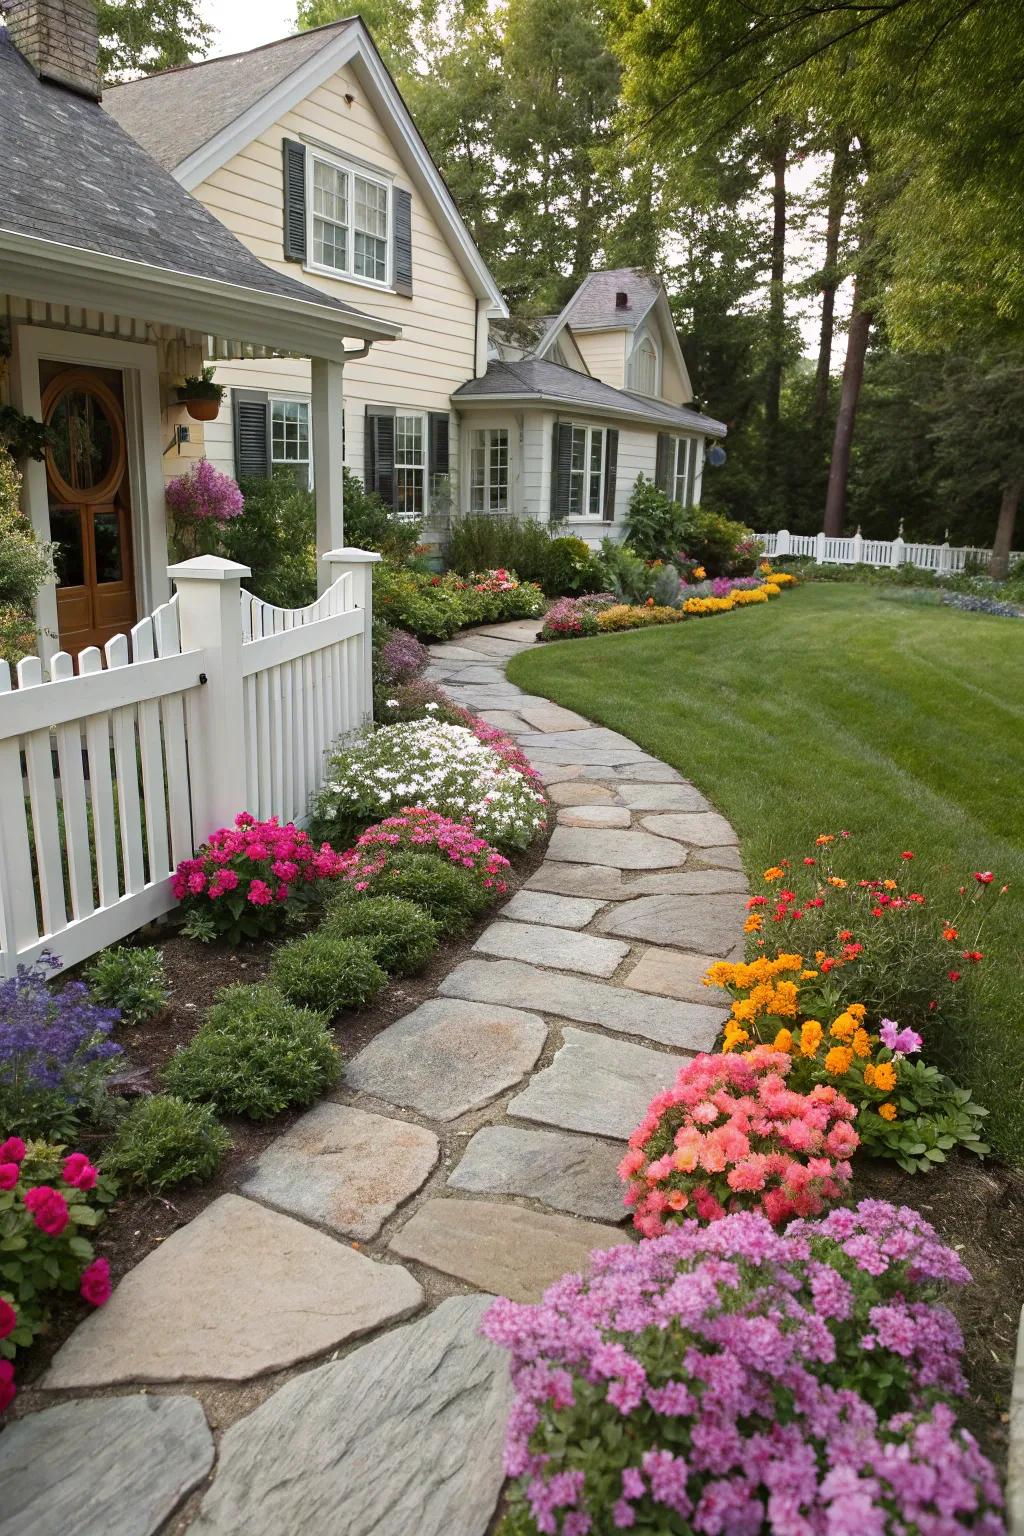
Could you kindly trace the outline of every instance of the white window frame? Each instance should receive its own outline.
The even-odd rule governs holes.
[[[398,517],[411,521],[428,516],[430,507],[429,494],[429,460],[430,450],[428,417],[424,412],[396,410],[394,421],[394,463],[393,472],[395,479],[395,507]],[[399,457],[399,421],[418,420],[420,427],[421,451],[421,463],[417,465],[403,463]],[[421,507],[419,511],[403,509],[399,504],[399,469],[406,472],[419,471],[421,485]]]
[[[603,521],[604,494],[606,473],[607,437],[605,428],[572,421],[571,426],[573,436],[570,468],[569,505],[568,518],[572,520]],[[599,443],[600,469],[597,477],[597,511],[590,510],[593,497],[595,473],[593,466],[594,443]],[[572,467],[575,454],[577,432],[584,434],[583,461],[581,470]],[[574,486],[578,477],[580,481],[580,504],[578,510],[573,510]]]
[[[635,340],[631,358],[631,387],[634,392],[641,394],[648,398],[659,398],[661,377],[661,352],[657,342],[651,332],[644,331]],[[641,349],[646,342],[652,350],[654,362],[652,388],[648,391],[642,387],[638,377]]]
[[[393,190],[391,178],[385,173],[377,172],[359,163],[325,151],[306,146],[306,225],[307,257],[303,269],[338,279],[382,290],[393,287]],[[347,178],[347,207],[348,213],[346,257],[347,265],[343,268],[319,262],[315,259],[315,236],[314,185],[315,167],[318,162],[328,165]],[[355,270],[355,183],[357,178],[383,191],[385,195],[385,276],[381,279],[358,274]]]
[[[307,469],[307,489],[313,489],[313,429],[311,401],[310,397],[270,393],[268,407],[270,418],[270,456],[271,474],[279,465],[288,468],[303,464],[303,459],[275,458],[274,453],[274,439],[273,420],[274,406],[279,404],[286,405],[290,404],[302,406],[306,409],[308,450],[309,454]],[[298,475],[295,483],[301,484]]]
[[[673,458],[671,480],[671,497],[684,508],[694,505],[694,495],[696,487],[696,462],[698,447],[698,439],[694,437],[678,437],[673,439]]]
[[[489,426],[469,429],[469,509],[472,514],[503,516],[509,513],[511,505],[511,456],[512,434],[509,426]],[[500,451],[501,444],[495,439],[499,433],[504,436],[505,461],[503,466],[494,462],[495,450]],[[504,498],[495,502],[494,495],[496,490],[500,498],[502,467],[504,471]],[[496,484],[494,471],[498,471]],[[476,498],[479,492],[479,506]]]

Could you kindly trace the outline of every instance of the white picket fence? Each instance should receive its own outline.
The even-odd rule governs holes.
[[[332,743],[361,727],[371,715],[372,554],[345,549],[327,555],[334,580],[318,600],[303,610],[276,609],[240,589],[249,568],[208,556],[169,568],[178,590],[170,601],[104,647],[83,649],[76,661],[59,651],[45,668],[36,656],[19,662],[14,677],[0,661],[0,977],[49,950],[66,966],[78,963],[173,907],[170,879],[176,864],[240,811],[300,821],[321,778],[325,752]]]
[[[813,559],[819,564],[867,564],[878,567],[895,567],[906,563],[944,575],[962,572],[969,561],[987,564],[993,550],[976,547],[951,547],[947,542],[942,545],[908,542],[899,536],[894,540],[864,539],[858,530],[852,537],[831,537],[824,534],[800,535],[781,530],[777,532],[756,535],[766,556],[772,558],[788,555]],[[1010,555],[1010,567],[1024,558],[1024,552]]]

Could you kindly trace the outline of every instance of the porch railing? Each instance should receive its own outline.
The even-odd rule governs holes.
[[[240,811],[300,821],[321,779],[325,752],[333,742],[359,728],[371,715],[372,554],[343,548],[328,555],[334,581],[316,602],[301,610],[276,609],[240,589],[249,568],[208,556],[169,569],[178,589],[171,601],[99,650],[89,646],[76,659],[59,651],[45,668],[35,656],[19,662],[14,674],[0,661],[0,976],[50,950],[65,966],[78,963],[173,907],[170,880],[176,864]]]

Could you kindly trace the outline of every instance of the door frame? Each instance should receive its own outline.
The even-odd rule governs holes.
[[[115,369],[122,373],[128,474],[131,497],[131,517],[136,610],[140,620],[168,596],[166,517],[162,465],[161,414],[157,346],[21,323],[12,328],[11,388],[19,410],[41,420],[40,362],[51,361],[76,366]],[[23,504],[38,538],[50,540],[49,502],[45,462],[28,459],[23,470]],[[59,649],[56,586],[50,581],[38,593],[36,618],[41,632],[39,650],[46,661]]]

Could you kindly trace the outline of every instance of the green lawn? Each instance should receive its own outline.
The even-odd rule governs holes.
[[[804,847],[817,833],[848,828],[857,840],[859,872],[873,877],[897,873],[901,849],[915,850],[918,882],[935,891],[977,870],[992,870],[1015,889],[1001,900],[985,934],[986,963],[970,1039],[964,1039],[956,1070],[991,1110],[990,1139],[1005,1156],[1024,1162],[1024,919],[1018,894],[1024,885],[1024,622],[887,599],[871,588],[821,586],[794,589],[767,606],[673,627],[552,644],[514,659],[508,671],[512,681],[621,731],[692,779],[737,828],[746,868],[758,881],[764,866]]]

